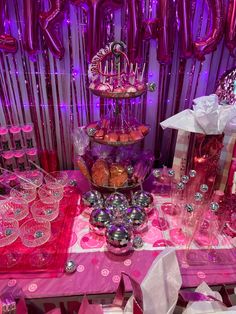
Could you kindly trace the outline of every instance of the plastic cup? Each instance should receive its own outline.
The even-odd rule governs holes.
[[[20,230],[20,236],[23,244],[28,247],[37,247],[42,245],[48,241],[51,235],[51,226],[50,222],[45,220],[40,222],[35,220],[36,219],[30,219],[25,222],[25,223],[21,225]]]
[[[48,187],[53,189],[54,187],[59,185],[64,187],[66,186],[68,181],[68,177],[67,173],[62,171],[57,171],[59,172],[52,172],[49,174],[45,176],[45,180],[46,184]]]
[[[29,171],[24,171],[19,174],[20,176],[20,185],[27,188],[29,185],[29,183],[33,183],[31,184],[35,187],[40,187],[42,185],[43,181],[43,176],[42,172],[41,172],[37,170],[33,170]]]
[[[37,192],[35,187],[31,184],[25,184],[24,187],[20,186],[20,185],[15,187],[11,189],[10,194],[11,197],[15,198],[22,199],[29,203],[30,202],[31,202],[36,198]]]
[[[25,218],[29,213],[28,203],[23,199],[22,198],[18,198],[10,197],[2,202],[0,205],[0,212],[7,218],[13,218],[19,221]]]
[[[18,221],[12,218],[8,218],[0,217],[0,247],[4,247],[13,243],[18,238],[19,234],[19,226]]]
[[[31,207],[31,212],[35,220],[39,222],[44,221],[51,221],[55,220],[58,216],[59,212],[59,203],[52,198],[48,198],[46,203],[40,200],[39,200],[33,203]]]
[[[38,189],[38,195],[41,200],[47,202],[48,199],[53,199],[56,201],[60,201],[63,197],[64,192],[64,188],[60,185],[55,185],[54,188],[50,188],[46,185],[44,185]]]

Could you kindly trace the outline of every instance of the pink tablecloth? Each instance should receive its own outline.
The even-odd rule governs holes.
[[[162,212],[159,209],[162,199],[157,197],[155,200],[156,206],[149,220],[149,229],[143,236],[145,243],[142,249],[136,250],[129,255],[120,257],[112,255],[106,251],[105,240],[101,237],[95,236],[89,233],[88,218],[79,214],[79,206],[78,209],[78,214],[75,218],[69,251],[69,258],[73,260],[77,265],[77,271],[73,274],[63,274],[57,278],[36,278],[25,278],[17,279],[13,276],[9,275],[9,279],[0,279],[0,291],[7,287],[19,287],[27,298],[36,298],[90,294],[110,293],[115,291],[120,278],[121,271],[125,271],[141,282],[153,261],[164,248],[156,246],[157,241],[161,239],[168,240],[168,230],[164,231],[160,231],[156,225],[156,216]],[[209,285],[213,285],[225,283],[232,284],[236,283],[236,250],[230,243],[229,239],[220,236],[219,241],[219,246],[214,249],[212,256],[212,262],[210,262],[206,251],[197,248],[193,246],[191,251],[189,251],[190,257],[194,255],[195,262],[190,265],[185,262],[186,253],[180,246],[176,247],[182,276],[183,284],[184,287],[191,287],[196,286],[203,281],[206,281]],[[79,189],[82,193],[90,187],[78,172],[71,172],[71,175],[77,180]],[[165,217],[171,223],[171,218]]]

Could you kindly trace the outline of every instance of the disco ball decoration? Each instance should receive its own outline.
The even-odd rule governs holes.
[[[147,227],[147,215],[144,209],[141,207],[133,205],[126,209],[126,215],[128,219],[128,220],[132,226],[133,230],[138,233],[141,232],[143,232]]]
[[[156,89],[156,83],[154,82],[150,82],[152,83],[148,83],[147,86],[147,87],[150,92],[154,92]]]
[[[153,197],[151,193],[144,191],[138,191],[134,193],[132,200],[133,205],[136,205],[142,207],[149,207],[153,202]]]
[[[196,177],[197,173],[195,170],[190,170],[189,173],[189,177],[193,178]]]
[[[202,201],[203,199],[203,194],[199,193],[201,192],[196,192],[194,196],[195,201]]]
[[[111,210],[110,212],[108,209],[97,208],[93,210],[90,216],[89,223],[90,221],[90,230],[98,234],[105,234],[105,229],[107,225],[111,222],[112,218]]]
[[[143,240],[141,236],[135,236],[133,240],[133,247],[135,248],[139,248],[143,247]]]
[[[216,202],[211,202],[210,207],[210,209],[214,212],[218,211],[219,207],[219,204]]]
[[[124,254],[128,252],[132,249],[132,237],[133,235],[131,230],[128,226],[123,223],[113,223],[108,226],[106,231],[106,235],[107,247],[110,252],[116,254],[116,255],[120,255]]]
[[[193,212],[194,209],[192,204],[186,204],[185,207],[186,211],[190,213]]]
[[[114,192],[116,193],[113,193],[107,198],[105,202],[105,206],[106,208],[111,210],[113,215],[116,217],[120,217],[124,215],[124,212],[129,205],[128,201],[124,194],[118,192]]]
[[[189,179],[189,176],[185,175],[184,174],[181,178],[181,182],[185,183],[184,184],[188,183]]]
[[[236,70],[235,68],[230,72],[228,72],[223,75],[218,84],[218,86],[216,90],[216,94],[219,98],[219,99],[222,104],[235,105],[236,103],[235,83],[236,81]]]
[[[161,171],[158,169],[153,169],[152,173],[155,178],[157,178],[161,177]]]
[[[176,184],[176,189],[179,190],[184,190],[185,186],[186,185],[182,182],[180,182]]]
[[[130,166],[127,166],[127,171],[128,175],[132,175],[134,171],[134,167],[132,165],[128,165]]]
[[[201,184],[200,186],[200,190],[201,192],[206,193],[208,190],[208,186],[205,184]]]
[[[175,175],[175,171],[173,169],[169,169],[171,170],[168,170],[168,176],[170,177],[174,177]]]
[[[94,207],[95,206],[102,207],[103,205],[103,198],[100,192],[99,192],[95,190],[92,190],[85,193],[82,198],[85,205],[88,206]]]
[[[108,207],[118,208],[122,206],[123,208],[125,205],[127,209],[128,205],[128,201],[125,195],[121,193],[117,192],[113,193],[107,198],[105,202],[105,206]]]
[[[76,271],[76,267],[77,267],[75,262],[71,260],[68,260],[65,265],[65,268],[64,269],[66,273],[70,274],[75,272]]]

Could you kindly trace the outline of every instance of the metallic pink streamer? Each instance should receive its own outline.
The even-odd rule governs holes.
[[[39,50],[38,33],[38,23],[36,22],[38,19],[38,9],[39,11],[38,3],[39,5],[38,0],[24,0],[24,20],[25,24],[24,33],[24,46],[26,51],[28,52],[29,56],[34,56],[37,52]]]
[[[165,0],[160,0],[157,12],[157,15],[159,19],[158,38],[157,59],[159,62],[164,64],[169,63],[172,61],[172,50],[174,42],[175,28],[175,10],[174,3],[173,1]]]
[[[230,0],[229,5],[227,17],[226,26],[226,44],[232,56],[235,57],[234,50],[236,47],[236,0]]]
[[[190,4],[192,3],[188,0],[181,0],[183,1],[178,1],[177,8],[179,19],[180,25],[179,30],[179,34],[181,50],[181,55],[183,58],[187,58],[192,56],[193,52],[192,31],[192,26],[191,28],[192,20],[191,9]]]

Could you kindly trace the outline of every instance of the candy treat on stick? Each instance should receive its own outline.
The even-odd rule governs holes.
[[[118,70],[118,87],[121,87],[121,66],[120,61],[117,66]]]
[[[137,77],[138,73],[138,64],[136,62],[135,69],[134,73],[135,75],[135,79]]]
[[[112,86],[113,82],[113,61],[111,61],[111,70],[110,75],[111,73],[110,79],[110,83]]]
[[[144,75],[146,64],[147,63],[144,63],[141,75],[140,80],[140,82],[143,82]]]
[[[127,61],[125,59],[124,64],[124,73],[127,74]]]

